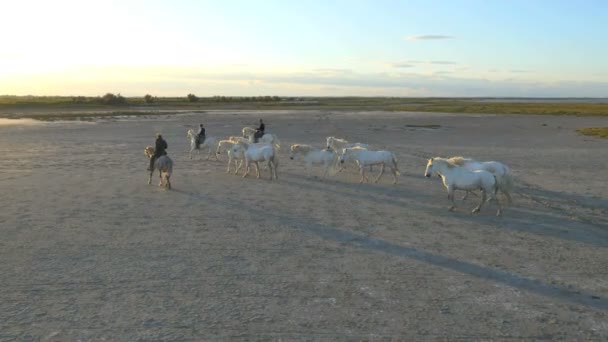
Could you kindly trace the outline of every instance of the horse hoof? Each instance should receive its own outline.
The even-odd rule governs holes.
[[[478,208],[476,208],[472,210],[472,213],[476,213],[480,212],[480,209]]]
[[[455,208],[453,207],[451,207],[447,209],[451,212],[452,210],[453,212]]]

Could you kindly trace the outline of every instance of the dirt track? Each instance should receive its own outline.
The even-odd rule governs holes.
[[[182,340],[338,340],[531,339],[561,340],[608,339],[608,186],[606,179],[608,141],[577,135],[575,128],[608,124],[607,118],[380,113],[264,112],[215,112],[194,116],[185,115],[92,123],[54,123],[0,127],[0,149],[4,160],[0,165],[0,275],[0,340],[85,341]],[[471,198],[449,213],[447,197],[439,178],[423,178],[426,157],[452,155],[502,161],[513,168],[518,179],[514,203],[501,217],[494,217],[494,206],[476,215],[469,214],[478,198]],[[278,134],[283,146],[277,183],[225,174],[225,162],[188,160],[186,130],[204,121],[209,136],[237,135],[243,125],[254,125],[263,116],[268,131]],[[360,184],[353,170],[325,180],[305,178],[301,160],[290,161],[286,149],[291,143],[312,143],[321,147],[329,134],[396,152],[402,174],[399,184],[393,187],[389,173],[377,184]],[[152,144],[157,130],[166,137],[175,166],[172,192],[148,185],[143,147]]]

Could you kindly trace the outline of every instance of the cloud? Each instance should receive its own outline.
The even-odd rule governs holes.
[[[394,68],[409,68],[414,67],[414,65],[407,63],[393,63],[389,65]]]
[[[529,72],[528,70],[516,69],[512,70],[509,71],[512,73],[525,73]]]
[[[455,65],[458,63],[451,61],[438,60],[434,61],[430,61],[429,63],[431,64],[446,65]]]
[[[455,37],[447,35],[418,35],[414,36],[410,36],[406,37],[406,40],[441,40],[454,39]]]
[[[190,92],[201,96],[222,95],[245,96],[268,94],[283,96],[376,96],[425,96],[476,97],[482,96],[539,97],[604,97],[608,92],[608,81],[567,81],[550,83],[517,79],[490,80],[466,75],[451,74],[444,69],[428,75],[409,71],[415,69],[394,69],[386,73],[368,73],[345,69],[333,74],[328,74],[326,69],[315,69],[295,71],[260,71],[237,69],[220,70],[201,67],[139,67],[125,66],[113,68],[106,67],[95,70],[79,69],[77,73],[58,72],[46,75],[42,78],[35,75],[14,76],[0,82],[0,94],[73,95],[100,95],[111,89],[126,96],[142,96],[147,93],[157,96],[184,96]]]

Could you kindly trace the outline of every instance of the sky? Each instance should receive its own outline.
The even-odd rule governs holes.
[[[398,1],[382,0],[311,0],[307,1],[273,0],[244,1],[230,0],[117,0],[1,0],[0,95],[34,95],[99,96],[109,92],[130,96],[184,96],[190,92],[200,96],[414,96],[587,97],[608,97],[608,0],[443,0]]]

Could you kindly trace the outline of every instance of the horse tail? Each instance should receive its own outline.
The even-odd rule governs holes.
[[[398,168],[397,162],[398,162],[397,158],[396,158],[394,153],[392,153],[392,162],[397,175],[400,176],[401,174],[399,169]]]

